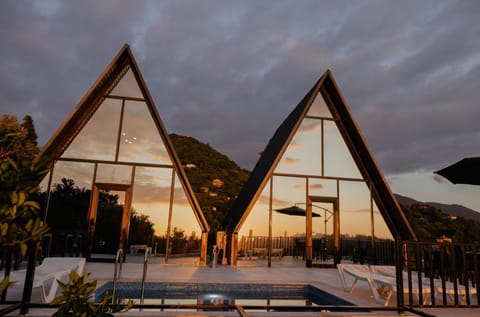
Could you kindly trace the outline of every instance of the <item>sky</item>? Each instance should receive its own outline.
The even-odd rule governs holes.
[[[480,211],[479,187],[453,184],[432,173],[465,157],[479,155],[480,135],[480,90],[480,2],[474,0],[452,1],[198,1],[42,1],[6,0],[0,2],[0,114],[13,114],[21,120],[26,114],[33,117],[41,146],[45,144],[125,43],[129,44],[168,132],[192,136],[227,155],[245,169],[252,170],[261,152],[279,125],[327,69],[331,70],[377,162],[394,192],[420,200],[462,204]]]

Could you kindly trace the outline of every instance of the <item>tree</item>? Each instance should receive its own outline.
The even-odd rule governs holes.
[[[37,137],[34,126],[33,121],[30,116],[25,116],[23,125],[20,124],[15,116],[7,115],[9,114],[0,116],[0,135],[3,135],[9,141],[4,141],[0,149],[0,159],[3,158],[9,157],[15,161],[17,165],[29,164],[31,162],[35,159],[39,152],[37,145]]]
[[[26,140],[32,145],[36,147],[37,147],[38,143],[37,141],[38,137],[37,133],[36,133],[34,124],[33,119],[30,115],[26,115],[23,119],[23,123],[22,126],[27,132]]]
[[[240,168],[236,163],[223,154],[218,152],[209,145],[201,142],[191,137],[171,134],[170,137],[181,162],[186,167],[185,172],[196,196],[208,223],[213,230],[220,228],[225,216],[230,209],[232,203],[237,197],[241,189],[249,176],[249,172]],[[216,184],[212,181],[216,179],[221,180],[221,184]]]
[[[65,246],[67,234],[73,234],[72,239],[78,239],[86,232],[87,226],[87,214],[90,202],[91,191],[84,188],[79,188],[73,179],[62,178],[60,183],[54,184],[50,194],[48,205],[48,212],[46,208],[48,194],[47,190],[38,194],[38,200],[41,204],[43,215],[50,227],[53,237],[51,254],[63,254],[65,251]]]
[[[149,245],[152,241],[154,236],[154,223],[150,220],[148,215],[140,214],[134,209],[132,209],[131,214],[130,220],[129,237],[129,245],[138,244],[145,244]]]
[[[39,204],[35,201],[30,199],[39,189],[38,184],[48,171],[46,159],[34,159],[30,156],[27,160],[18,141],[23,139],[25,130],[16,128],[15,120],[8,116],[2,116],[0,119],[0,149],[1,153],[0,158],[0,246],[11,250],[18,247],[24,256],[29,244],[34,245],[40,240],[42,235],[48,231],[48,227],[43,224],[42,220],[39,216],[40,208]],[[7,262],[6,277],[0,284],[0,290],[5,290],[8,285],[9,270],[11,259],[9,255]]]
[[[462,217],[451,217],[439,209],[430,206],[415,204],[410,205],[412,206],[402,206],[402,209],[417,236],[420,241],[435,241],[439,238],[444,237],[452,238],[455,243],[476,243],[480,242],[480,223],[471,219],[466,219]]]

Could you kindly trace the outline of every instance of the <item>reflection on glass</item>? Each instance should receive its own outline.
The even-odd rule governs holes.
[[[306,178],[285,177],[273,176],[273,199],[272,204],[273,208],[272,227],[272,236],[303,235],[305,234],[306,220],[305,216],[290,215],[275,211],[278,209],[282,209],[296,206],[304,210],[306,207]]]
[[[61,184],[63,178],[69,179],[73,180],[76,186],[90,190],[92,187],[92,182],[94,170],[94,164],[90,163],[78,162],[60,161],[56,161],[53,171],[52,186],[53,188],[57,184]]]
[[[144,98],[134,75],[130,68],[109,95],[116,96],[126,97],[139,98]]]
[[[160,164],[171,164],[171,161],[166,150],[164,143],[145,102],[133,101],[126,101],[122,129],[120,139],[119,160],[123,162],[155,163]]]
[[[354,178],[363,179],[357,166],[336,125],[334,121],[324,121],[324,128],[325,137],[324,142],[324,160],[325,176]]]
[[[132,169],[133,167],[128,165],[106,164],[98,164],[96,182],[103,183],[127,184],[131,184]]]
[[[309,181],[309,196],[337,197],[338,196],[337,189],[337,181],[332,179],[324,179],[310,178]]]
[[[45,212],[46,220],[51,229],[52,238],[47,249],[43,250],[46,256],[56,256],[68,254],[70,257],[75,250],[75,245],[80,249],[86,236],[87,218],[91,196],[92,183],[94,168],[94,164],[86,163],[58,161],[55,164],[52,177],[52,186],[50,190],[48,205],[48,210],[46,210],[47,205],[43,205],[42,208]],[[41,193],[46,197],[47,193]],[[46,198],[41,201],[47,202]]]
[[[393,240],[393,236],[387,226],[375,202],[373,208],[374,206],[373,212],[374,222],[375,238],[378,239],[384,239]]]
[[[332,115],[329,110],[324,100],[323,96],[319,93],[316,97],[309,110],[307,114],[307,116],[313,116],[327,118],[332,118]]]
[[[47,191],[48,189],[48,183],[52,172],[50,170],[44,177],[41,181],[39,185],[39,191],[42,192]]]
[[[270,183],[267,184],[259,197],[255,203],[248,217],[243,224],[239,232],[239,237],[268,236],[269,220],[269,212],[270,190]]]
[[[170,238],[171,254],[180,254],[184,256],[194,256],[198,257],[200,253],[201,241],[201,229],[189,202],[188,201],[184,191],[177,176],[175,178],[175,188],[173,204]]]
[[[299,174],[314,175],[321,176],[321,139],[322,137],[321,120],[315,119],[305,118],[298,130],[282,157],[275,171],[277,173],[284,173]]]
[[[334,220],[334,204],[324,202],[314,201],[312,205],[312,211],[321,216],[312,218],[312,259],[313,263],[322,265],[323,264],[333,264],[335,252],[336,252],[334,242],[334,229],[335,225]]]
[[[96,220],[95,223],[95,230],[92,253],[105,255],[106,254],[115,254],[119,248],[120,234],[123,214],[123,210],[125,199],[125,191],[101,191],[99,195]]]
[[[317,202],[313,202],[312,207],[312,211],[321,217],[314,217],[312,226],[313,236],[314,240],[316,238],[330,237],[331,238],[334,231],[334,221],[333,216],[334,208],[333,203]]]
[[[118,100],[106,98],[89,121],[87,123],[62,155],[62,157],[95,160],[108,160],[113,161],[115,158],[115,154],[122,102]]]
[[[340,230],[341,233],[350,237],[371,236],[371,207],[370,192],[365,182],[347,181],[340,181]]]
[[[144,215],[149,221],[153,223],[153,227],[155,236],[166,239],[168,220],[170,201],[170,191],[172,180],[172,168],[137,167],[135,173],[135,180],[132,203],[132,207],[138,215]],[[165,252],[165,241],[162,243],[157,243],[159,253]]]

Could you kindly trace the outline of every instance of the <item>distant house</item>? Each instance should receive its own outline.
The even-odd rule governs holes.
[[[212,184],[214,187],[221,188],[224,184],[224,182],[222,180],[218,179],[214,179],[212,180]]]

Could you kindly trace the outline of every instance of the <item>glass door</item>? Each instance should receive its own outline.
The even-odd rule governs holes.
[[[100,184],[98,183],[94,185],[93,196],[89,214],[89,259],[93,261],[114,261],[118,249],[127,247],[131,200],[131,191],[130,186],[114,184]]]
[[[307,231],[306,252],[307,256],[306,263],[307,266],[323,267],[335,267],[338,263],[340,248],[340,242],[338,200],[336,197],[320,197],[312,196],[308,198],[307,210]]]

